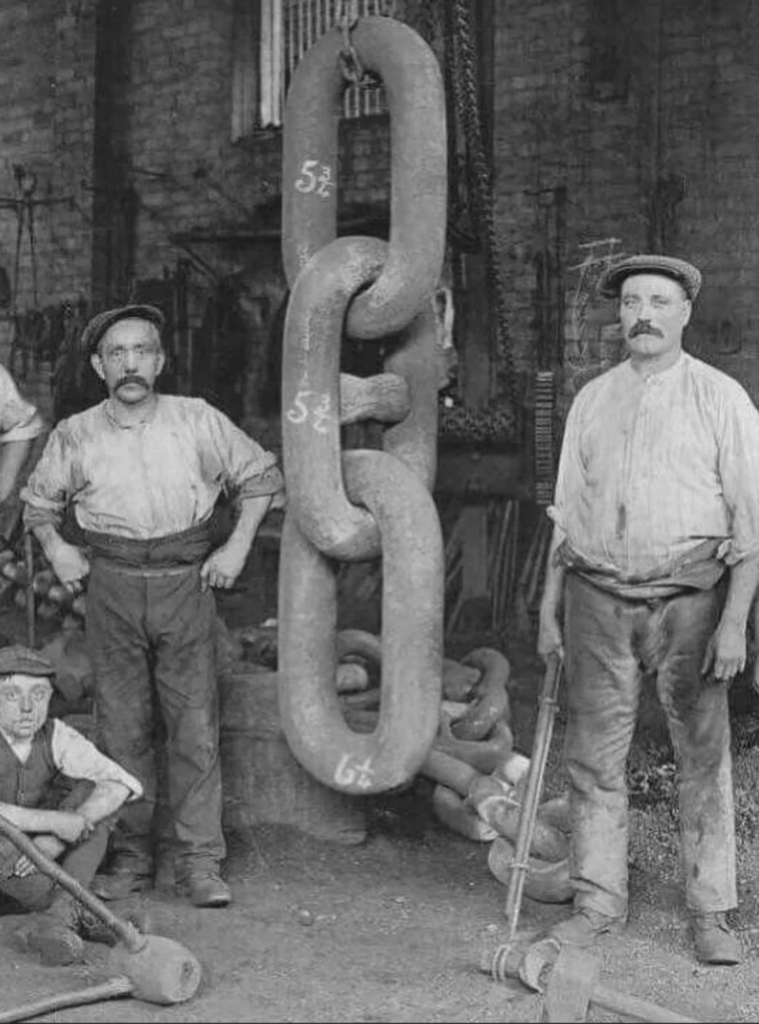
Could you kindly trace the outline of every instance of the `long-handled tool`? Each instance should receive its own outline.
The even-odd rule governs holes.
[[[508,926],[507,944],[514,943],[521,906],[525,877],[529,865],[529,855],[535,829],[537,813],[558,703],[558,693],[563,671],[563,661],[557,656],[553,655],[548,658],[539,700],[539,708],[533,746],[519,821],[514,858],[511,864],[505,909]]]
[[[36,610],[34,586],[34,555],[32,534],[28,531],[24,531],[24,551],[26,575],[26,603],[27,625],[27,646],[32,649],[36,648]]]
[[[665,1007],[613,989],[599,982],[599,963],[587,950],[560,944],[550,938],[521,950],[513,945],[500,945],[483,957],[479,967],[499,981],[518,979],[529,989],[543,996],[540,1021],[567,1024],[586,1021],[588,1011],[591,1006],[617,1014],[623,1019],[664,1024],[697,1024],[697,1019],[682,1015]]]
[[[4,816],[0,814],[0,831],[45,874],[55,881],[101,920],[119,939],[110,952],[109,966],[114,976],[103,985],[49,998],[43,1008],[41,1002],[0,1014],[0,1023],[25,1020],[56,1008],[123,995],[130,995],[149,1002],[167,1005],[187,1001],[195,994],[201,979],[200,963],[185,947],[170,938],[141,933],[130,923],[113,914],[102,902],[55,862],[42,853],[33,842]]]

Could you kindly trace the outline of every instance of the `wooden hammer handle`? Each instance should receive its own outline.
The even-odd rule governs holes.
[[[700,1024],[696,1019],[678,1014],[659,1005],[612,989],[596,983],[592,991],[590,1001],[597,1006],[626,1018],[657,1024]]]
[[[0,1024],[10,1024],[10,1022],[25,1021],[44,1014],[68,1007],[72,1007],[100,1001],[131,994],[134,987],[133,983],[127,976],[116,976],[101,984],[48,997],[5,1012],[0,1012]]]
[[[111,929],[130,951],[137,951],[145,945],[145,937],[130,923],[121,919],[111,912],[98,898],[64,870],[58,863],[45,855],[26,835],[4,816],[0,813],[0,833],[4,835],[46,875],[51,878],[94,913],[105,925]]]

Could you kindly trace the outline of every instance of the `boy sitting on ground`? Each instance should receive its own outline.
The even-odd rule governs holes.
[[[88,890],[106,852],[108,838],[121,805],[142,795],[141,783],[98,750],[92,742],[62,720],[47,718],[56,670],[41,654],[20,644],[0,648],[0,813]],[[22,910],[38,912],[35,924],[22,934],[26,945],[39,953],[43,963],[60,966],[84,959],[83,938],[111,943],[115,938],[78,901],[44,873],[5,836],[0,833],[0,894],[12,898]]]

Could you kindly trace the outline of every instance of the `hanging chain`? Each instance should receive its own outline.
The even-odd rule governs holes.
[[[352,39],[352,32],[359,20],[358,5],[357,0],[343,0],[341,7],[341,13],[337,23],[342,35],[342,48],[340,54],[340,65],[343,76],[349,84],[360,86],[365,78],[365,71],[362,65]]]
[[[472,187],[470,191],[475,223],[480,236],[485,256],[487,276],[495,306],[494,338],[497,344],[497,351],[490,354],[499,358],[505,372],[508,395],[516,410],[521,407],[508,324],[508,307],[506,291],[502,276],[502,264],[498,234],[495,219],[491,160],[487,157],[482,128],[477,55],[473,40],[470,0],[453,0],[452,14],[453,20],[452,30],[454,58],[459,87],[456,91],[459,118],[465,132]]]
[[[384,80],[390,113],[391,159],[390,241],[360,237],[337,238],[337,117],[346,82],[341,66],[346,36],[344,25],[324,34],[298,66],[288,95],[283,146],[283,260],[291,292],[286,316],[282,381],[283,462],[288,496],[280,559],[279,599],[281,720],[291,749],[305,768],[327,785],[352,793],[380,792],[408,782],[424,760],[437,730],[441,689],[444,569],[441,528],[432,496],[437,450],[437,393],[441,358],[432,299],[441,274],[445,243],[446,181],[445,115],[442,83],[434,54],[417,33],[403,23],[382,17],[366,17],[348,31],[363,68]],[[383,677],[379,727],[370,736],[353,732],[343,718],[336,692],[337,562],[369,560],[381,556],[383,571],[382,621]],[[385,342],[387,351],[383,374],[362,379],[339,373],[342,337]],[[384,423],[383,450],[341,450],[341,424],[366,419]]]

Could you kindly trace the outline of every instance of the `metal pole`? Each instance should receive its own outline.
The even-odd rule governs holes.
[[[25,567],[26,575],[26,601],[27,623],[27,645],[33,650],[36,646],[36,616],[34,586],[34,565],[33,538],[31,532],[25,531],[24,536]]]
[[[505,915],[509,924],[508,943],[513,942],[516,932],[526,872],[528,868],[530,847],[532,842],[538,806],[557,707],[557,699],[564,663],[556,656],[551,656],[548,660],[541,691],[538,716],[529,771],[519,821],[515,852],[511,867],[505,910]]]

